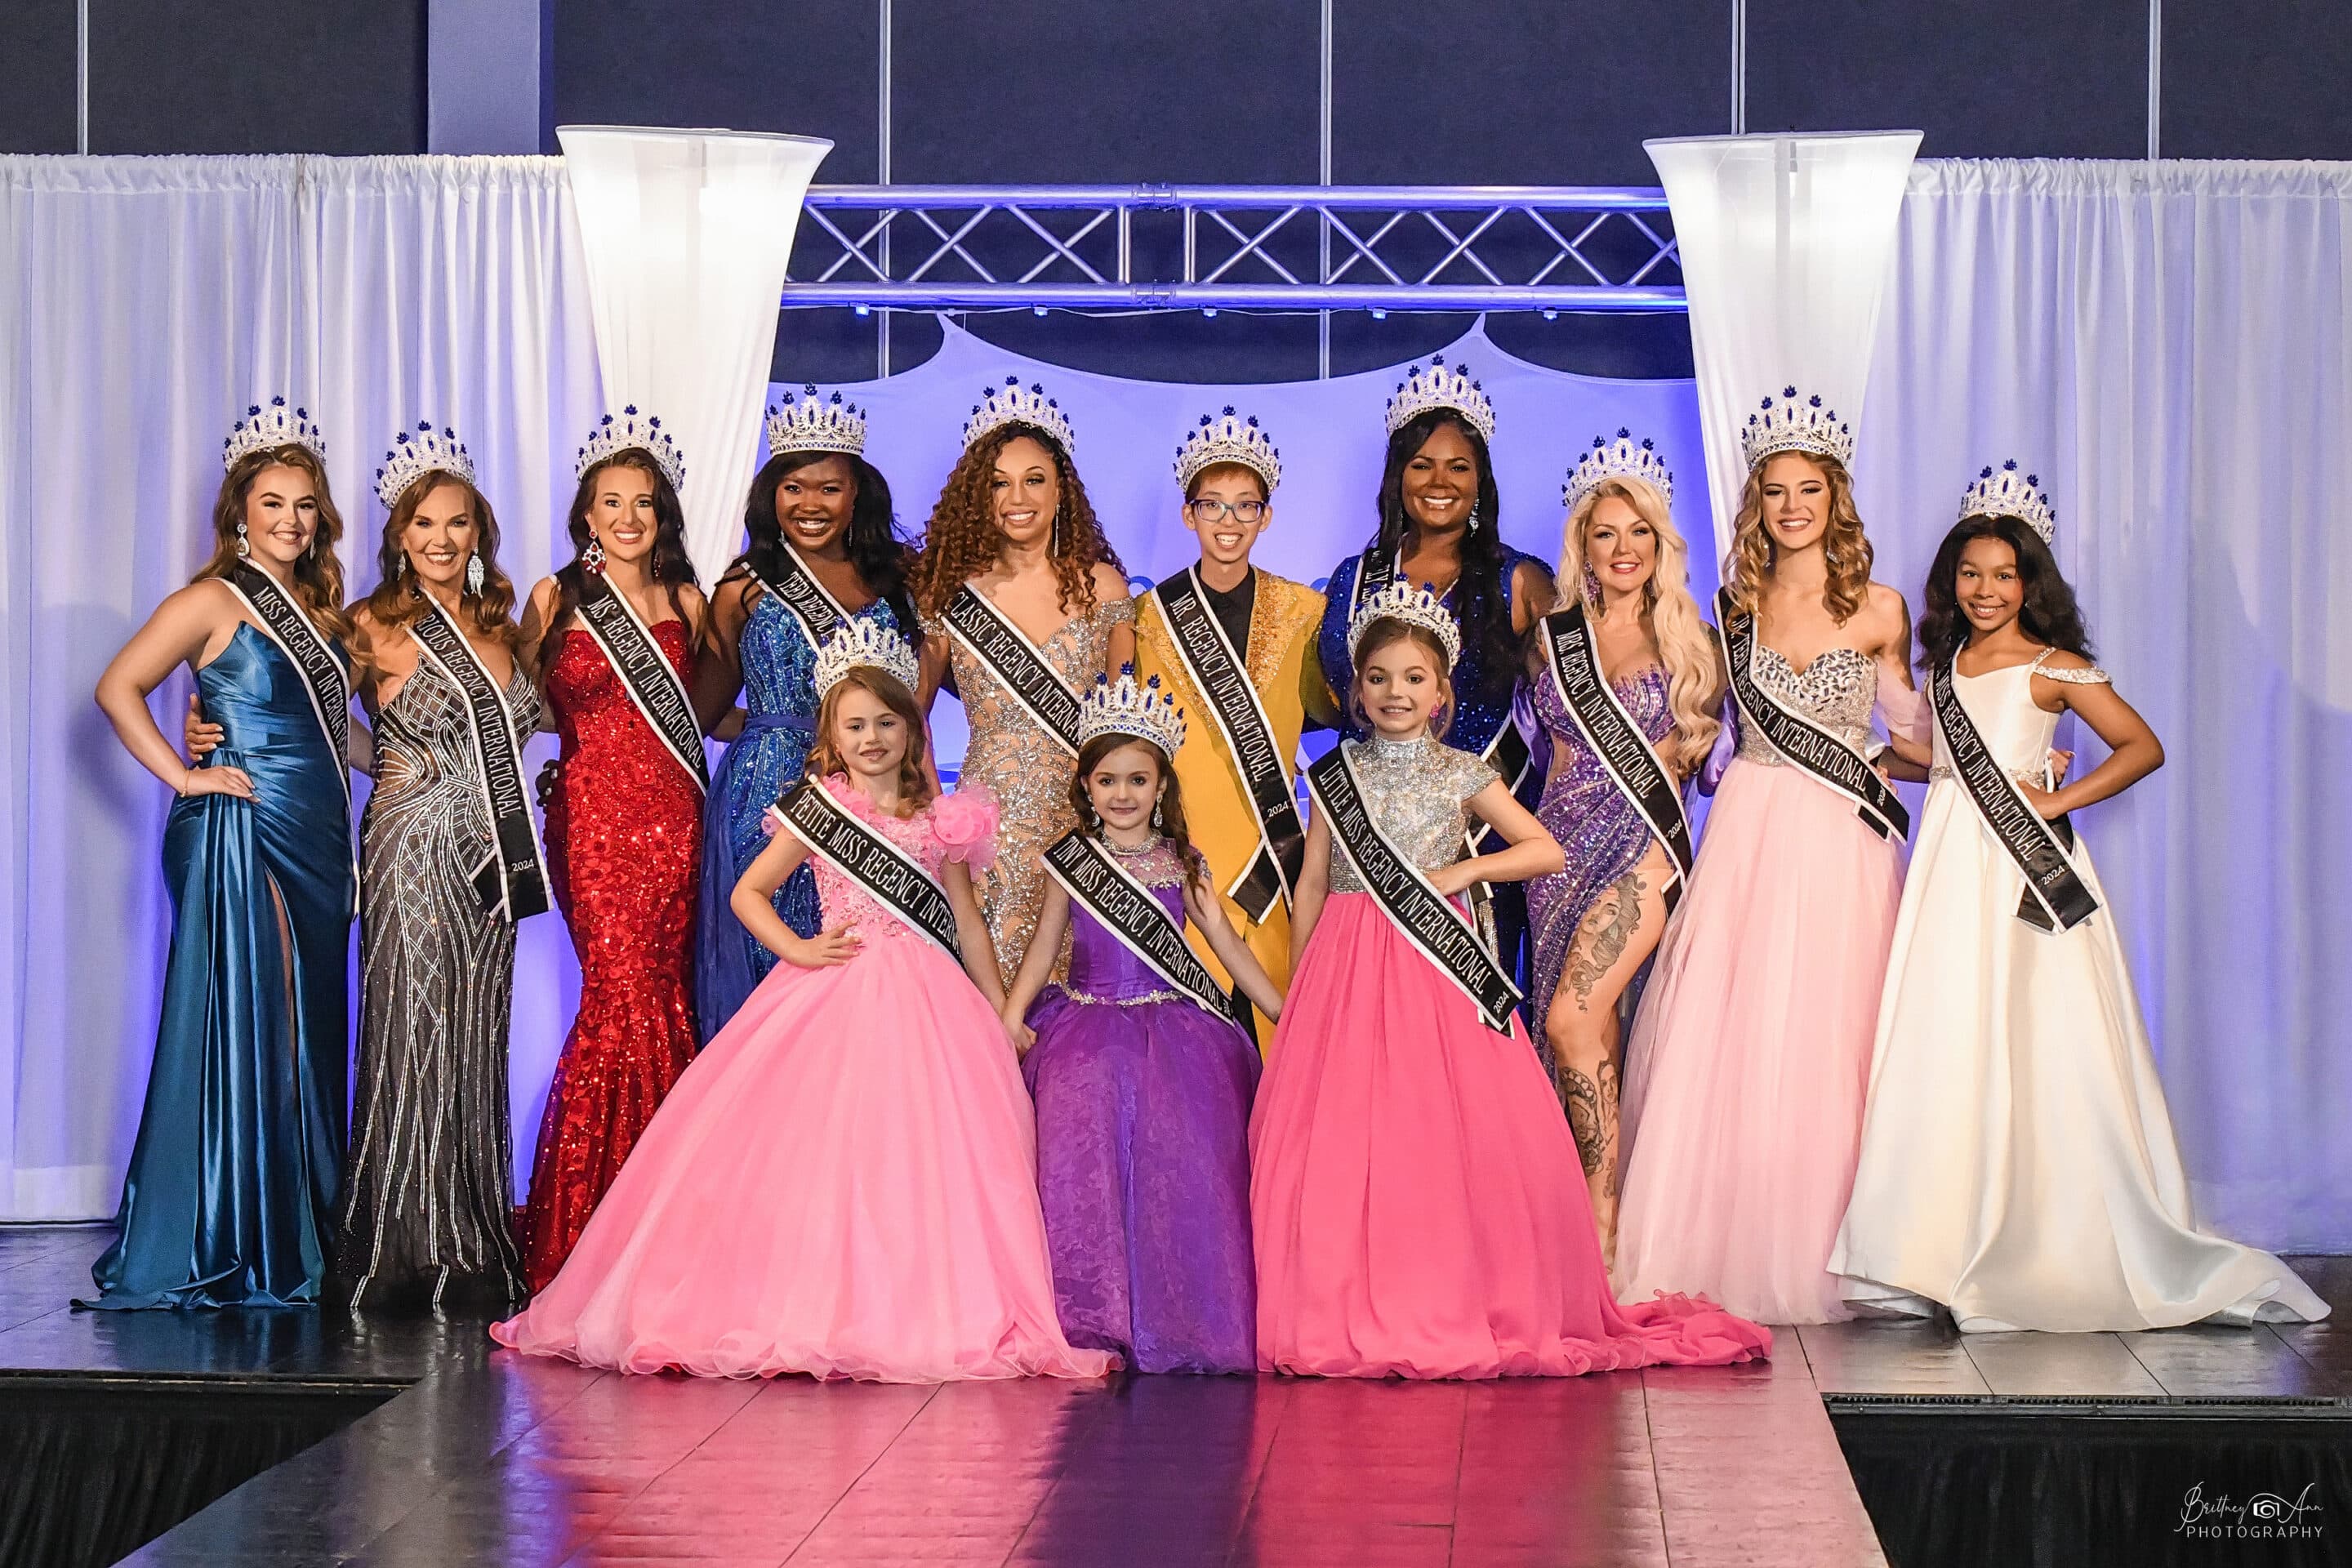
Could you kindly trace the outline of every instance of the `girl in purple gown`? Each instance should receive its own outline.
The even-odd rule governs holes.
[[[1126,673],[1116,685],[1102,680],[1082,705],[1081,747],[1070,800],[1083,826],[1047,851],[1048,883],[1039,925],[1005,1002],[1005,1022],[1027,1046],[1023,1068],[1037,1108],[1037,1173],[1061,1326],[1073,1346],[1115,1352],[1139,1372],[1249,1373],[1256,1370],[1255,1277],[1250,1224],[1248,1124],[1261,1063],[1255,1044],[1224,1011],[1216,983],[1182,941],[1188,914],[1248,997],[1269,1019],[1278,1016],[1283,997],[1230,923],[1187,833],[1171,758],[1184,736],[1181,710]],[[1066,983],[1047,984],[1066,933],[1070,941]]]

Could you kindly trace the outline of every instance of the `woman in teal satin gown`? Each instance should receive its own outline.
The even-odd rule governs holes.
[[[347,950],[355,897],[347,764],[350,690],[335,541],[340,533],[316,435],[304,418],[276,405],[238,424],[214,518],[217,552],[189,585],[168,597],[100,678],[96,698],[128,750],[178,794],[166,823],[163,862],[175,912],[154,1060],[119,1211],[120,1236],[94,1267],[99,1308],[299,1305],[317,1301],[331,1253],[347,1130]],[[157,729],[146,697],[182,663],[193,668],[203,714],[225,729],[224,743],[191,770]]]

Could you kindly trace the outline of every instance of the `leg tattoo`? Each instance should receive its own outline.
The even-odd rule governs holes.
[[[1622,877],[1604,893],[1575,941],[1567,965],[1566,981],[1576,994],[1580,1010],[1590,1010],[1593,990],[1623,954],[1642,919],[1642,895],[1647,886],[1638,870]]]
[[[1603,1103],[1596,1082],[1572,1067],[1561,1065],[1560,1087],[1570,1127],[1588,1180],[1599,1171],[1608,1135],[1602,1128]],[[1613,1093],[1606,1111],[1610,1121],[1614,1122]]]

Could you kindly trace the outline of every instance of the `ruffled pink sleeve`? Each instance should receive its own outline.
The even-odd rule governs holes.
[[[936,800],[930,807],[931,830],[943,847],[948,859],[961,861],[975,871],[987,869],[993,862],[1001,806],[993,794],[976,785],[962,787]]]

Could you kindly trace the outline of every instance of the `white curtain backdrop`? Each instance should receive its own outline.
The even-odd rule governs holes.
[[[833,143],[823,139],[770,134],[568,125],[558,130],[579,212],[605,398],[615,415],[633,403],[646,416],[658,416],[685,456],[684,506],[688,548],[700,575],[713,581],[735,552],[742,525],[742,496],[756,465],[763,395],[772,358],[773,323],[806,188]]]
[[[2126,795],[2082,816],[2132,960],[2202,1218],[2249,1241],[2281,1250],[2352,1251],[2352,966],[2346,962],[2352,911],[2352,165],[2287,163],[1927,162],[1912,172],[1857,471],[1859,500],[1879,552],[1878,575],[1913,598],[1969,479],[2011,456],[2041,476],[2059,511],[2056,557],[2078,590],[2102,662],[2167,744],[2168,765]],[[2085,764],[2101,753],[2084,731]]]
[[[1864,425],[1858,479],[1885,579],[1912,595],[1968,476],[2012,454],[2042,475],[2061,508],[2060,558],[2079,585],[2104,659],[2170,748],[2168,767],[2120,801],[2084,815],[2135,963],[2200,1199],[2214,1223],[2271,1247],[2352,1250],[2352,979],[2340,959],[2352,918],[2352,830],[2339,782],[2352,770],[2352,639],[2330,612],[2352,598],[2351,165],[1927,163],[1911,174]],[[370,585],[383,518],[369,482],[395,430],[420,416],[455,425],[476,454],[520,584],[558,563],[572,452],[602,407],[583,261],[560,163],[541,159],[0,159],[0,1220],[110,1214],[148,1070],[169,912],[156,868],[165,796],[119,749],[89,695],[105,659],[202,556],[222,434],[248,402],[283,390],[326,428],[354,592]],[[920,528],[975,391],[1009,372],[1045,383],[1075,414],[1080,468],[1131,571],[1149,579],[1188,559],[1166,464],[1181,429],[1228,401],[1265,417],[1286,458],[1267,563],[1311,581],[1360,542],[1370,521],[1381,405],[1396,373],[1250,389],[1139,384],[1022,361],[953,330],[932,363],[852,394],[874,411],[873,455],[895,483],[902,525]],[[1556,553],[1560,470],[1591,437],[1623,424],[1657,437],[1679,474],[1677,517],[1696,540],[1708,514],[1692,384],[1589,381],[1514,363],[1475,331],[1455,346],[1496,396],[1506,534],[1545,558]],[[513,1105],[524,1159],[575,984],[564,928],[551,915],[524,925],[514,1030]],[[186,693],[176,681],[155,699],[169,731]],[[942,750],[961,754],[956,717],[941,705]]]
[[[1805,396],[1816,395],[1858,429],[1906,176],[1922,137],[1916,131],[1864,133],[1662,139],[1645,142],[1669,200],[1690,312],[1697,395],[1715,508],[1717,554],[1727,547],[1746,475],[1738,435],[1764,397],[1779,398],[1790,384]]]
[[[523,588],[570,552],[560,542],[572,451],[601,409],[584,290],[561,162],[551,159],[80,159],[0,158],[0,497],[6,510],[0,567],[0,1220],[90,1217],[112,1213],[152,1056],[170,909],[157,869],[167,795],[124,753],[89,699],[99,671],[133,628],[208,555],[209,514],[226,425],[250,403],[280,393],[310,408],[326,434],[352,592],[371,586],[384,516],[372,491],[373,471],[401,426],[425,417],[455,426],[472,450],[505,537],[502,557]],[[533,1126],[576,982],[561,920],[548,915],[522,927],[514,1037],[517,1117]],[[175,679],[153,700],[167,732],[176,735],[188,686]]]

